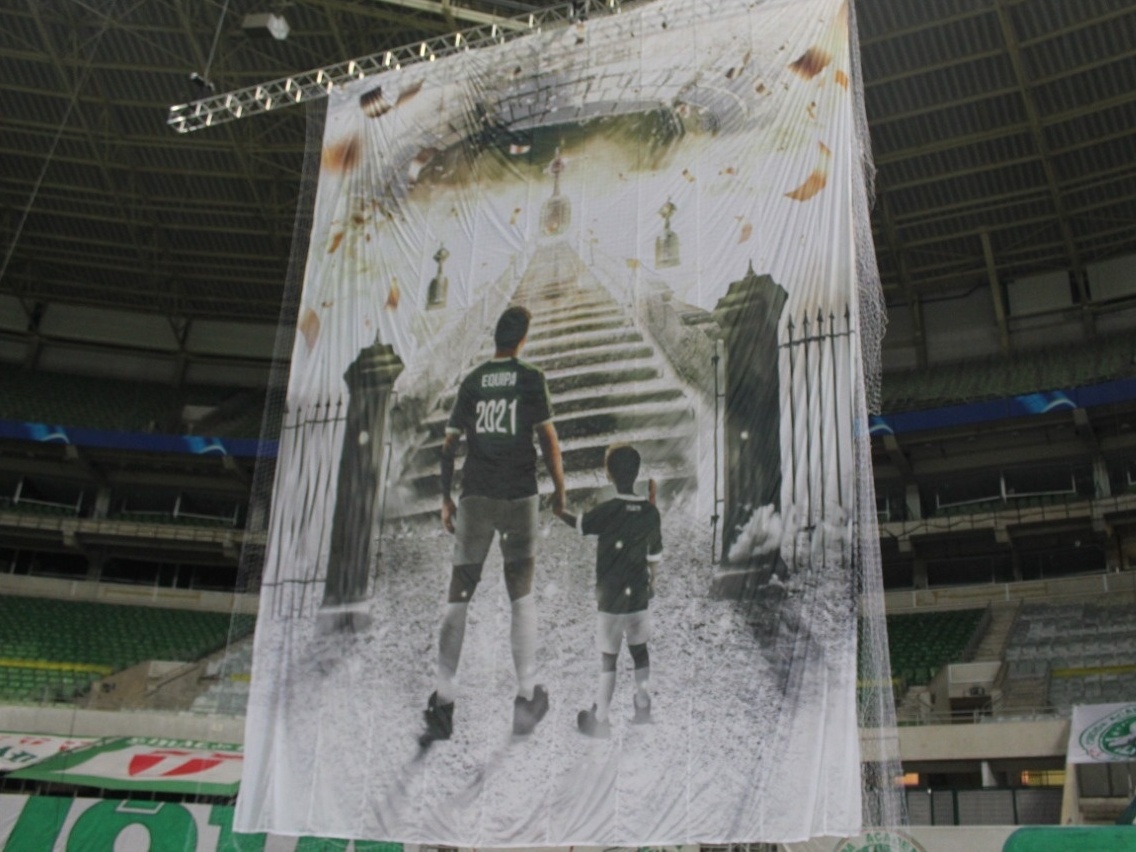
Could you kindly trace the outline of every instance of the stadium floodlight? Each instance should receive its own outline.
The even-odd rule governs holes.
[[[495,18],[493,22],[462,31],[326,66],[248,87],[219,94],[211,93],[197,100],[170,106],[166,123],[178,133],[187,133],[325,97],[338,85],[350,83],[370,75],[420,62],[432,62],[438,58],[475,48],[498,44],[551,27],[579,24],[581,4],[592,14],[617,14],[624,8],[643,4],[651,0],[583,0],[577,0],[533,12],[526,12],[512,18]]]
[[[286,40],[291,29],[284,16],[273,13],[255,13],[245,15],[241,25],[243,30],[251,37],[257,38],[269,36],[277,40]]]

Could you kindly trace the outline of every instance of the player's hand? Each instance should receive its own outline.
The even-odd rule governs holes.
[[[445,530],[451,534],[455,532],[454,522],[457,512],[457,508],[451,497],[444,497],[442,503],[441,516],[442,524]]]
[[[648,500],[653,506],[656,502],[657,490],[657,483],[655,479],[652,478],[648,480]]]
[[[562,489],[557,489],[554,493],[552,503],[552,512],[559,517],[566,511],[566,492]]]

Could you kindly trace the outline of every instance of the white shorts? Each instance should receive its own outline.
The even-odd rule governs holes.
[[[596,624],[596,638],[598,650],[604,654],[618,655],[625,635],[628,646],[644,644],[650,639],[651,625],[649,610],[645,609],[630,613],[616,614],[599,612]]]

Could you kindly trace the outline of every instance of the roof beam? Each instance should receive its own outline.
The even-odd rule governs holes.
[[[107,168],[119,171],[159,175],[159,176],[180,175],[194,178],[209,177],[231,181],[241,177],[254,181],[278,181],[281,175],[264,171],[252,174],[242,174],[239,170],[225,171],[189,167],[165,166],[148,166],[141,164],[131,164],[109,161],[103,163]],[[100,166],[100,162],[94,158],[68,156],[56,154],[53,158],[53,162],[63,162],[86,166]],[[12,156],[32,156],[25,150],[17,150],[0,148],[0,152]],[[263,207],[265,202],[257,198],[258,206]]]
[[[1011,340],[1008,326],[1005,295],[1001,280],[998,273],[991,241],[988,231],[983,231],[980,235],[994,310],[999,331],[1000,349],[1003,355],[1009,355],[1011,346]]]
[[[925,156],[930,153],[936,153],[1014,135],[1039,134],[1044,145],[1043,128],[1082,119],[1086,116],[1119,106],[1128,106],[1136,101],[1136,90],[1109,99],[1095,101],[1058,113],[1041,118],[1030,94],[1027,106],[1032,105],[1032,114],[1028,114],[1027,121],[999,127],[989,131],[961,136],[946,137],[931,144],[902,149],[874,157],[877,166]],[[1075,148],[1053,149],[1042,148],[1034,159],[1042,159],[1064,153]],[[1023,99],[1028,95],[1030,83],[1026,82],[1024,90],[1020,84],[1017,90],[1023,93]],[[1075,147],[1082,147],[1099,143],[1096,138],[1089,142]]]
[[[907,262],[907,256],[903,246],[899,241],[889,197],[886,193],[881,193],[881,213],[885,238],[890,251],[895,260],[901,286],[905,295],[912,323],[913,341],[915,346],[917,369],[925,369],[928,362],[928,353],[926,336],[924,328],[922,300],[914,288]]]
[[[232,127],[227,127],[226,132],[237,157],[240,176],[260,210],[262,221],[275,248],[283,256],[287,256],[288,248],[279,228],[279,219],[270,213],[270,206],[262,196],[260,183],[255,179],[255,175],[264,175],[263,171],[254,171],[246,145],[246,139],[239,138]],[[175,5],[178,16],[200,67],[205,71],[207,63],[194,36],[194,30],[186,4],[189,0],[176,0]],[[226,57],[222,52],[213,61],[223,67]],[[267,175],[275,180],[276,175]]]
[[[394,0],[372,0],[374,2],[390,6],[424,12],[441,17],[448,22],[455,19],[465,21],[475,25],[495,25],[505,28],[521,28],[517,21],[509,18],[453,5],[449,0]]]
[[[52,218],[99,222],[122,226],[128,229],[135,227],[139,216],[126,217],[121,215],[111,216],[101,213],[74,209],[58,208],[49,211]],[[162,223],[162,231],[174,233],[191,233],[206,234],[210,230],[203,225],[182,223],[171,221]],[[250,226],[235,226],[227,223],[224,230],[228,234],[240,234],[255,237],[264,237],[264,227]],[[150,207],[149,214],[153,216],[179,212],[174,209],[161,210]]]
[[[1030,129],[1041,163],[1071,268],[1076,279],[1082,307],[1087,307],[1091,301],[1082,261],[1076,245],[1064,199],[1060,189],[1053,161],[1043,129],[1043,125],[1010,16],[1006,0],[998,0],[996,7],[999,23],[1016,79],[1021,91],[1021,97],[1027,113]],[[1086,309],[1083,314],[1085,335],[1090,336],[1094,334],[1092,313]]]
[[[220,213],[233,217],[257,217],[261,208],[252,202],[228,198],[222,200],[216,198],[154,195],[144,196],[126,189],[122,194],[130,203],[133,210],[141,216],[159,213],[176,213],[196,216]],[[100,190],[56,183],[45,182],[40,185],[39,196],[42,211],[50,207],[50,212],[62,215],[77,215],[65,208],[73,205],[80,196],[84,204],[96,208],[110,208],[114,203],[106,200]],[[294,216],[294,199],[286,199],[279,204],[279,216]],[[23,190],[23,186],[10,188],[0,186],[0,204],[4,203],[4,195],[9,192],[16,196],[16,189]],[[51,208],[49,202],[59,206]]]
[[[108,152],[109,146],[103,145],[91,128],[79,99],[80,92],[89,75],[84,68],[77,79],[72,79],[60,62],[61,52],[55,44],[53,36],[40,15],[41,4],[36,0],[27,0],[35,24],[42,43],[51,58],[56,73],[65,91],[72,97],[73,113],[77,119],[84,139],[92,155],[92,160],[102,179],[105,190],[114,202],[121,219],[125,220],[128,234],[136,257],[141,264],[146,264],[150,259],[149,254],[140,237],[135,221],[117,193],[118,184],[112,177]],[[111,113],[104,101],[101,105],[109,121]]]

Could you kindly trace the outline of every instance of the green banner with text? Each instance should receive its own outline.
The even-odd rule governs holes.
[[[159,802],[0,795],[0,851],[5,852],[187,852],[373,852],[402,852],[402,844],[309,837],[286,838],[256,834],[243,834],[232,831],[233,808],[229,806]]]

